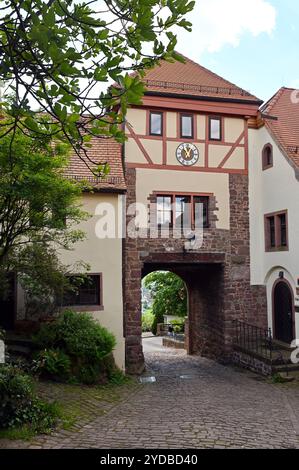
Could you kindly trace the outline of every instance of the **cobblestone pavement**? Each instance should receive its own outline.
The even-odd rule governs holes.
[[[112,407],[106,414],[97,417],[89,423],[70,431],[61,431],[48,436],[41,436],[29,444],[12,443],[9,447],[76,448],[255,448],[298,448],[299,426],[299,416],[295,414],[299,406],[299,384],[285,386],[273,385],[253,374],[220,365],[212,361],[196,357],[187,357],[184,352],[159,348],[156,343],[146,349],[153,351],[146,353],[147,370],[144,376],[148,383],[141,384],[121,402]],[[155,377],[156,381],[152,382],[150,377]]]

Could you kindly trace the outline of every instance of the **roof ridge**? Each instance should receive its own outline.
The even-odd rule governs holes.
[[[285,87],[281,87],[266,104],[264,107],[265,114],[273,114],[279,119],[270,121],[266,120],[265,123],[266,127],[278,145],[283,154],[287,157],[291,164],[298,169],[299,165],[299,138],[298,140],[299,132],[299,107],[293,105],[290,99],[290,93],[292,93],[294,89]]]
[[[282,95],[284,90],[285,90],[285,87],[281,87],[263,106],[262,105],[262,109],[264,112],[265,110],[267,114],[271,112],[271,111]]]
[[[225,82],[232,87],[244,92],[244,91],[252,96],[253,96],[258,99],[255,95],[252,95],[252,93],[246,90],[232,82],[228,80],[217,74],[211,70],[195,61],[182,54],[179,52],[177,53],[183,57],[183,58],[197,66],[205,70],[206,72],[212,76]]]

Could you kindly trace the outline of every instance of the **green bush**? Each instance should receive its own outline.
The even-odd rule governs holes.
[[[123,373],[120,369],[117,368],[113,371],[112,371],[109,377],[109,382],[114,385],[123,385],[131,382],[132,379],[131,379]]]
[[[33,362],[33,368],[34,372],[43,376],[65,380],[66,379],[70,379],[71,373],[71,361],[69,357],[64,352],[57,349],[45,349],[37,354],[36,358]]]
[[[37,398],[34,391],[33,382],[31,378],[19,369],[10,365],[0,365],[0,429],[16,428],[27,424],[33,432],[45,432],[55,427],[57,417],[54,412],[52,405],[45,403]]]
[[[149,332],[152,330],[152,326],[154,319],[155,318],[153,314],[152,309],[148,309],[142,316],[142,331],[145,332]]]
[[[177,319],[173,320],[170,322],[174,329],[174,332],[177,333],[184,333],[185,327],[185,318],[180,318],[182,319]]]
[[[157,325],[160,324],[164,323],[164,317],[163,313],[159,312],[157,312],[157,313],[154,317],[153,324],[152,322],[152,327],[151,329],[153,334],[156,335],[157,333]]]
[[[182,333],[182,331],[181,326],[177,325],[176,324],[173,328],[173,332],[176,334],[178,334]]]
[[[62,314],[52,323],[42,326],[39,332],[34,336],[34,340],[39,348],[44,348],[59,349],[72,356],[79,357],[91,361],[98,361],[111,354],[116,345],[116,341],[114,335],[95,321],[89,313],[79,313],[68,310]]]
[[[43,349],[48,349],[47,360],[48,365],[50,361],[52,372],[47,367],[47,372],[54,378],[74,378],[83,383],[90,384],[101,382],[109,376],[109,371],[115,367],[112,352],[116,344],[115,336],[95,321],[90,314],[84,313],[79,313],[67,310],[58,317],[54,322],[42,326],[39,332],[34,336],[34,340],[38,348]],[[69,370],[66,357],[71,361]],[[57,369],[62,373],[57,375]],[[53,356],[53,350],[56,352]],[[51,353],[49,357],[49,350]]]

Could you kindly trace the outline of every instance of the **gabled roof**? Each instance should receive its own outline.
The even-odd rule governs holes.
[[[291,161],[294,164],[299,168],[299,101],[297,104],[294,95],[295,89],[282,87],[262,108],[263,115],[267,115],[278,118],[276,120],[272,119],[265,119],[265,124],[282,150]]]
[[[203,97],[236,100],[249,101],[259,105],[263,102],[255,96],[219,76],[202,66],[183,56],[186,63],[176,62],[172,63],[165,61],[161,61],[159,65],[154,68],[147,71],[143,80],[145,84],[148,93],[168,94],[189,96],[196,98]]]
[[[66,174],[66,176],[78,181],[87,180],[95,190],[103,191],[124,192],[126,189],[122,160],[122,146],[111,138],[99,137],[93,137],[90,143],[91,145],[87,152],[88,157],[90,161],[86,160],[91,169],[95,165],[108,163],[110,170],[109,174],[103,178],[97,178],[88,167],[85,162],[81,160],[75,152],[72,152],[69,165]]]

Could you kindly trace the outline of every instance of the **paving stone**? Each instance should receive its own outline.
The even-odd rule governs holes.
[[[124,448],[132,449],[138,447],[151,449],[176,448],[234,448],[299,448],[299,387],[294,385],[286,388],[263,381],[256,381],[254,375],[242,372],[199,357],[188,357],[181,351],[167,349],[159,352],[146,354],[147,371],[144,377],[155,377],[157,382],[140,384],[132,392],[120,392],[120,400],[108,403],[92,397],[84,388],[79,397],[74,394],[69,404],[82,407],[84,418],[69,431],[59,431],[47,436],[36,436],[32,442],[8,441],[0,440],[0,447],[13,448]],[[65,395],[64,388],[58,389],[49,385],[49,390],[43,389],[44,395],[58,400]],[[181,376],[193,378],[183,380]]]

